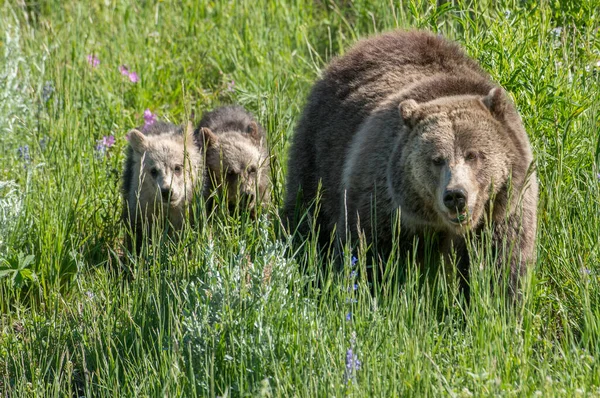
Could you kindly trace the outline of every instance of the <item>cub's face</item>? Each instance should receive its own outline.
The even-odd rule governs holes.
[[[257,203],[257,194],[259,198],[258,202],[262,201],[262,192],[261,183],[263,170],[266,160],[259,149],[245,134],[236,132],[220,133],[218,136],[214,135],[206,153],[206,163],[212,178],[220,194],[225,195],[230,206],[242,204],[253,210]]]
[[[508,140],[500,138],[506,136],[503,126],[497,121],[479,100],[463,100],[454,102],[421,107],[418,114],[413,114],[411,129],[407,144],[407,166],[411,180],[419,197],[423,198],[437,214],[437,225],[455,233],[464,233],[466,229],[478,226],[481,222],[485,207],[491,198],[507,182],[509,171],[509,159],[507,150]]]
[[[193,193],[194,183],[197,177],[194,162],[199,162],[194,153],[195,148],[191,139],[185,144],[182,135],[144,136],[140,133],[136,135],[130,133],[130,142],[139,161],[140,173],[140,201],[159,203],[167,207],[178,207],[190,200]]]

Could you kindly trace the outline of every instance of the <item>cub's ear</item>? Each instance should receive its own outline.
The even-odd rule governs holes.
[[[412,127],[418,122],[419,118],[419,106],[417,102],[413,99],[409,99],[401,102],[398,107],[399,111],[404,123],[410,127]]]
[[[506,111],[507,105],[510,101],[506,93],[501,87],[496,87],[491,89],[487,95],[481,99],[483,104],[495,118],[500,119],[504,117]]]
[[[217,145],[218,141],[218,137],[208,128],[207,127],[203,127],[199,129],[198,136],[197,138],[203,147],[209,147]]]
[[[249,135],[253,138],[257,139],[260,137],[259,133],[259,129],[257,123],[253,121],[248,125],[246,133]]]
[[[132,129],[127,135],[126,137],[134,151],[140,153],[140,154],[145,152],[147,148],[147,140],[144,134],[140,132],[140,131],[136,129]]]

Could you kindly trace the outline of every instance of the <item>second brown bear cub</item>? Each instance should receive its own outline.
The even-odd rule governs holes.
[[[220,195],[228,204],[231,209],[240,204],[247,207],[254,216],[257,207],[270,201],[270,171],[268,150],[266,146],[265,132],[250,113],[240,106],[224,106],[204,115],[195,133],[197,142],[204,152],[207,177],[204,190],[204,195],[210,203],[215,194]]]

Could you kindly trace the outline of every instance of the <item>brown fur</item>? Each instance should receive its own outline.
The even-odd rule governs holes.
[[[200,151],[194,144],[192,124],[189,124],[186,130],[166,122],[157,122],[146,128],[132,130],[128,134],[129,144],[123,178],[123,196],[124,200],[123,219],[130,225],[135,242],[135,248],[139,250],[144,235],[150,236],[152,229],[157,222],[168,221],[172,232],[182,228],[186,212],[191,205],[195,187],[202,182],[202,159]],[[126,244],[129,250],[133,249],[133,241],[128,238]]]
[[[454,43],[425,32],[392,32],[360,42],[344,56],[334,60],[314,87],[296,131],[289,155],[287,191],[283,214],[290,227],[306,234],[312,220],[326,233],[320,237],[325,242],[335,227],[343,241],[347,234],[353,239],[357,239],[357,222],[367,239],[385,252],[391,250],[392,220],[396,208],[401,210],[402,239],[406,244],[430,231],[440,234],[440,250],[446,254],[450,247],[458,249],[464,273],[468,267],[464,235],[467,229],[479,234],[487,217],[491,220],[494,246],[500,253],[500,265],[510,266],[511,284],[516,289],[518,278],[534,258],[534,242],[536,227],[537,185],[535,173],[529,173],[533,158],[528,139],[516,110],[501,88],[492,82],[486,73]],[[468,220],[458,225],[450,220],[465,216],[444,206],[444,194],[455,187],[467,192]],[[317,218],[309,212],[309,222],[298,223],[298,216],[311,207],[320,182],[322,186],[321,208]],[[505,243],[516,243],[515,248],[509,255]]]
[[[197,140],[205,150],[205,158],[207,173],[207,182],[205,186],[204,196],[210,202],[215,194],[225,197],[230,208],[234,208],[240,203],[247,207],[254,216],[257,205],[264,205],[270,201],[270,171],[268,151],[265,144],[265,135],[263,130],[250,114],[238,106],[229,106],[220,108],[205,115],[196,132]]]

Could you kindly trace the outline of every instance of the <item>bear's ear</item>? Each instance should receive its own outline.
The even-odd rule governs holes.
[[[485,97],[481,100],[484,105],[495,118],[499,119],[503,119],[506,109],[506,107],[509,102],[507,95],[503,89],[499,87],[493,87]]]
[[[253,138],[258,139],[259,137],[259,130],[258,126],[256,122],[253,121],[248,125],[247,130],[247,134],[251,136]]]
[[[147,148],[147,140],[144,134],[140,132],[140,131],[136,129],[132,129],[127,135],[126,137],[134,151],[141,154],[145,152]]]
[[[218,137],[208,128],[206,127],[202,127],[199,131],[199,137],[200,141],[205,147],[209,147],[217,145],[218,141]]]
[[[404,123],[410,127],[413,127],[416,123],[418,121],[419,107],[418,103],[412,99],[402,101],[399,105],[399,111]]]

